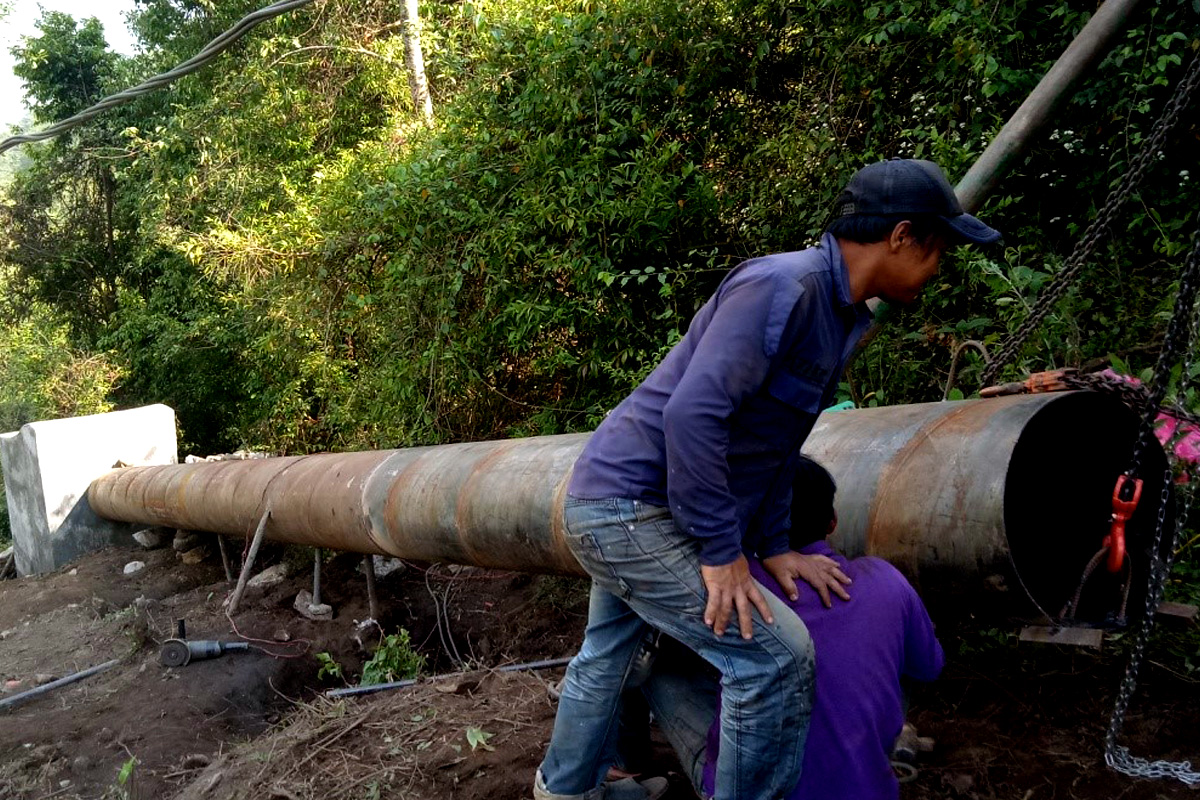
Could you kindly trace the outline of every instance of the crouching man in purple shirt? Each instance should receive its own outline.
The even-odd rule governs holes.
[[[817,247],[745,261],[730,272],[662,363],[601,423],[574,467],[563,512],[568,546],[593,580],[585,642],[567,670],[552,739],[534,781],[535,800],[599,800],[618,796],[602,782],[614,758],[621,695],[644,636],[653,629],[665,632],[719,671],[723,693],[715,798],[719,800],[778,800],[797,785],[812,701],[813,651],[808,632],[796,614],[772,592],[762,592],[745,556],[754,555],[791,601],[798,598],[797,578],[812,586],[827,607],[832,593],[846,600],[849,578],[836,561],[820,553],[795,553],[787,543],[791,488],[799,447],[830,400],[843,367],[869,322],[867,298],[909,303],[935,273],[945,248],[952,243],[995,241],[1000,234],[962,210],[945,176],[931,161],[895,160],[868,165],[853,176],[838,200],[834,219]],[[723,635],[732,622],[741,636]],[[662,789],[646,786],[642,798]]]
[[[799,784],[787,796],[787,800],[896,800],[900,785],[890,765],[890,756],[905,719],[901,678],[930,682],[940,674],[945,658],[924,605],[903,576],[887,562],[870,556],[848,561],[833,550],[826,540],[838,523],[833,508],[835,485],[825,468],[808,460],[797,482],[797,493],[803,483],[809,504],[802,512],[813,515],[806,525],[793,516],[792,547],[800,553],[830,556],[855,583],[855,601],[824,609],[809,592],[787,604],[806,623],[817,657],[815,698]],[[720,741],[719,723],[714,722],[708,734],[703,779],[704,796],[713,797]],[[752,559],[750,573],[771,592],[783,598],[783,588]]]

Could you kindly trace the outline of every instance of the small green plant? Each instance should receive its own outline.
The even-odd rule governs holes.
[[[314,655],[320,664],[317,676],[319,680],[323,680],[327,677],[332,677],[336,679],[343,679],[343,671],[341,666],[329,652],[319,652]]]
[[[465,733],[467,741],[473,752],[479,747],[489,751],[494,750],[494,747],[488,744],[488,740],[494,736],[494,734],[483,730],[482,728],[473,726],[467,728]]]
[[[385,636],[371,658],[364,666],[360,684],[364,686],[417,677],[425,665],[425,658],[415,650],[411,643],[408,631],[401,627],[397,633]]]
[[[135,788],[135,771],[138,761],[133,755],[128,760],[124,762],[119,771],[114,785],[110,789],[106,796],[114,796],[120,800],[130,800],[137,795]]]

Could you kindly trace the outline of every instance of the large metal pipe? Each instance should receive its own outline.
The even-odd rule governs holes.
[[[927,596],[960,597],[981,591],[995,592],[1005,609],[1017,610],[1013,600],[1033,601],[1023,609],[1057,615],[1077,588],[1083,569],[1108,533],[1115,479],[1127,466],[1138,424],[1134,414],[1112,397],[1087,391],[970,401],[920,404],[822,415],[804,451],[828,467],[838,483],[838,547],[847,553],[879,555],[899,567]],[[1131,603],[1140,602],[1166,463],[1164,452],[1153,446],[1143,469],[1145,499],[1131,521],[1128,536],[1133,575]],[[1120,577],[1101,572],[1091,579],[1080,614],[1099,623],[1119,606]]]
[[[967,213],[977,211],[999,182],[1026,152],[1032,139],[1061,108],[1070,97],[1080,78],[1104,57],[1116,36],[1125,28],[1141,0],[1105,0],[1085,26],[1014,114],[956,187],[956,194]]]
[[[565,545],[560,526],[564,482],[589,433],[390,450],[120,469],[94,481],[87,495],[101,505],[94,508],[102,517],[241,536],[252,533],[269,502],[272,513],[265,530],[267,539],[340,550],[531,571],[584,574]]]
[[[1137,421],[1115,399],[1091,393],[1066,393],[853,410],[822,415],[804,450],[830,468],[838,482],[839,544],[848,554],[876,554],[892,560],[926,588],[1008,587],[1018,596],[1023,585],[1039,605],[1057,613],[1106,531],[1112,486],[1132,445]],[[583,574],[563,540],[561,509],[571,467],[589,435],[578,434],[383,451],[120,469],[97,480],[89,489],[89,501],[98,514],[111,519],[244,536],[253,531],[268,501],[272,510],[266,535],[273,540],[359,552],[536,572]],[[1132,519],[1129,536],[1136,570],[1146,563],[1137,545],[1146,539],[1152,511],[1142,510]],[[1145,462],[1148,476],[1161,475],[1165,458],[1157,451]],[[1162,481],[1143,493],[1156,498]]]

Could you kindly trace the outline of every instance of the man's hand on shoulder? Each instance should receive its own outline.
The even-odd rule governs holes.
[[[717,637],[723,635],[731,619],[732,612],[736,611],[741,634],[744,639],[752,639],[752,607],[757,608],[768,625],[774,622],[772,613],[750,572],[746,557],[740,554],[737,560],[725,565],[715,566],[701,565],[701,573],[708,595],[704,616],[705,624],[712,628]]]
[[[790,600],[795,601],[799,595],[795,579],[802,579],[816,590],[826,608],[832,607],[831,593],[846,601],[851,599],[844,586],[852,583],[851,579],[841,570],[837,562],[826,556],[814,554],[807,555],[788,550],[784,553],[763,559],[762,564],[769,574],[776,579]]]

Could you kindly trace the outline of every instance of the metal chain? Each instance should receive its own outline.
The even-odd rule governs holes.
[[[1105,741],[1105,761],[1113,769],[1129,776],[1159,778],[1170,777],[1190,785],[1200,785],[1200,773],[1193,770],[1190,762],[1149,761],[1132,755],[1126,747],[1116,744],[1122,731],[1129,703],[1136,686],[1138,672],[1173,563],[1175,550],[1182,540],[1194,493],[1191,481],[1178,490],[1173,534],[1166,555],[1162,556],[1162,544],[1167,508],[1171,501],[1173,471],[1169,465],[1163,475],[1150,558],[1144,613],[1117,696]],[[1132,476],[1140,467],[1141,457],[1153,434],[1154,419],[1167,392],[1172,366],[1181,361],[1190,364],[1198,340],[1196,316],[1197,294],[1200,289],[1200,227],[1180,277],[1180,289],[1155,370],[1154,381],[1145,396],[1139,435],[1127,474]]]
[[[1171,409],[1173,414],[1182,421],[1190,421],[1200,429],[1200,416],[1192,414],[1186,408],[1186,394],[1189,389],[1200,389],[1200,376],[1191,377],[1197,349],[1200,345],[1200,296],[1192,310],[1190,333],[1181,368],[1180,383],[1176,393],[1176,397]]]
[[[1065,263],[1064,268],[1038,301],[1035,307],[1017,330],[1007,340],[996,357],[985,369],[981,378],[981,385],[987,386],[993,383],[1000,369],[1011,361],[1030,336],[1074,282],[1111,226],[1119,209],[1139,185],[1144,174],[1161,152],[1167,136],[1190,101],[1191,96],[1200,80],[1200,53],[1192,61],[1187,72],[1121,182],[1107,197],[1105,203]]]
[[[1161,602],[1165,586],[1173,561],[1173,554],[1182,538],[1193,492],[1186,488],[1176,494],[1184,500],[1176,509],[1175,528],[1167,558],[1158,558],[1172,482],[1172,472],[1169,467],[1164,473],[1152,553],[1149,584],[1145,600],[1144,614],[1117,697],[1105,740],[1105,762],[1112,769],[1132,777],[1172,778],[1189,785],[1200,785],[1200,772],[1193,771],[1190,761],[1173,762],[1162,760],[1151,761],[1132,755],[1126,747],[1116,743],[1122,731],[1129,703],[1137,684],[1137,673],[1154,624],[1154,616]]]
[[[1063,374],[1061,380],[1067,389],[1095,391],[1112,395],[1140,415],[1148,402],[1149,390],[1142,384],[1133,382],[1118,376],[1095,373],[1079,374]],[[1200,428],[1200,415],[1189,410],[1177,401],[1162,406],[1174,417],[1182,423],[1190,424]],[[1186,362],[1183,370],[1190,370],[1191,364]],[[1200,383],[1195,380],[1191,383]]]
[[[1103,546],[1092,558],[1085,567],[1079,584],[1074,594],[1064,606],[1059,615],[1059,621],[1064,624],[1069,624],[1074,621],[1086,585],[1100,562],[1109,552],[1109,546]],[[1125,576],[1121,589],[1121,602],[1115,622],[1119,626],[1124,626],[1126,618],[1126,612],[1133,574],[1131,555],[1127,553],[1123,561]]]
[[[1180,275],[1180,283],[1175,305],[1155,368],[1153,382],[1150,386],[1142,413],[1142,427],[1126,475],[1133,475],[1139,470],[1142,454],[1153,438],[1155,420],[1169,387],[1170,377],[1173,366],[1183,360],[1190,360],[1190,353],[1196,347],[1195,330],[1193,320],[1197,299],[1200,294],[1200,216],[1197,217],[1197,227],[1192,246]]]

